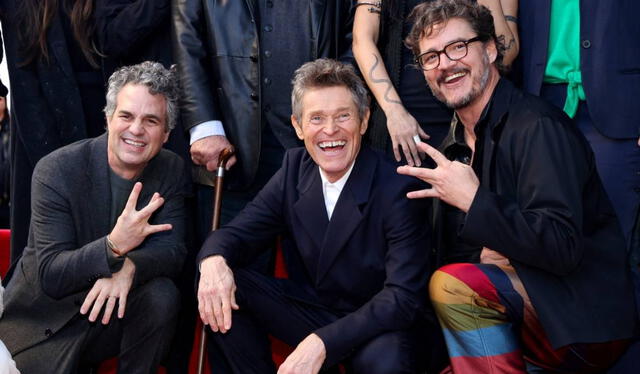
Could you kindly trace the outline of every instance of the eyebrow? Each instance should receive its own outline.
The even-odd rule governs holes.
[[[307,113],[309,116],[316,115],[329,115],[331,114],[326,112],[328,111],[322,110],[318,110]],[[334,112],[338,112],[347,111],[351,109],[349,106],[345,106],[347,107],[341,107],[336,109]]]
[[[144,113],[143,118],[148,119],[154,119],[159,121],[163,120],[162,119],[154,114],[148,113],[150,114],[145,114]],[[125,114],[130,116],[134,116],[134,114],[126,110],[121,109],[117,111],[116,114]]]
[[[468,40],[468,39],[460,37],[461,38],[454,39],[446,43],[444,47],[443,48],[438,50],[434,48],[431,48],[426,51],[420,52],[420,54],[425,54],[425,53],[441,51],[448,46],[454,43]]]

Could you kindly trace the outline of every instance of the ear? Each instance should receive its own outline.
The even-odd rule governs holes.
[[[496,42],[493,39],[488,42],[486,47],[487,53],[489,57],[490,63],[492,64],[496,61],[498,54]]]
[[[164,135],[163,144],[164,144],[168,141],[171,131],[166,131]]]
[[[370,110],[368,107],[365,112],[361,121],[360,128],[360,134],[363,135],[364,135],[368,127],[368,123],[370,115]]]
[[[298,122],[297,118],[293,115],[291,115],[291,122],[296,132],[297,136],[300,140],[304,140],[304,137],[302,129],[302,124]]]

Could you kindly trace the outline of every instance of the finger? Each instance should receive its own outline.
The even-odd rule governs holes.
[[[232,321],[232,311],[230,297],[226,297],[221,299],[222,303],[221,309],[222,307],[223,321],[223,330],[220,330],[224,333],[228,331],[231,327]]]
[[[231,167],[236,164],[237,160],[236,156],[235,155],[231,157],[230,157],[228,161],[227,162],[225,170],[229,171]]]
[[[107,325],[109,322],[112,313],[114,309],[116,304],[117,298],[113,296],[112,296],[107,299],[103,316],[102,321],[101,321],[103,325]]]
[[[146,206],[138,212],[144,217],[148,217],[151,216],[154,212],[164,204],[164,198],[163,198],[158,195],[158,197],[154,199],[153,197]]]
[[[96,299],[94,303],[88,319],[91,323],[96,321],[103,306],[105,302],[105,297],[101,295],[96,298]]]
[[[430,139],[430,136],[420,127],[417,128],[418,132],[418,136],[419,135],[421,139]]]
[[[94,286],[86,296],[80,309],[80,313],[84,315],[88,312],[95,299],[99,293],[99,292]]]
[[[407,142],[408,150],[408,151],[413,159],[413,161],[414,165],[418,167],[421,166],[421,161],[418,153],[418,149],[416,145],[416,143],[413,138]]]
[[[156,225],[147,225],[145,229],[145,236],[146,236],[159,232],[172,230],[172,224],[160,224]]]
[[[445,164],[450,162],[446,157],[435,148],[424,142],[420,142],[417,146],[424,152],[432,158],[438,166]]]
[[[126,308],[127,294],[125,293],[119,297],[118,304],[118,313],[117,315],[119,319],[125,318],[124,317]]]
[[[426,189],[415,191],[408,192],[406,196],[411,199],[422,198],[428,198],[433,197],[438,198],[441,196],[440,195],[435,189],[431,188],[430,189]]]
[[[217,165],[218,163],[217,158],[214,160],[208,161],[205,165],[206,169],[211,172],[213,172],[217,169]]]
[[[124,210],[128,210],[131,211],[135,210],[140,192],[142,188],[142,183],[140,182],[136,182],[130,194],[126,204]]]
[[[401,166],[397,168],[397,172],[400,174],[412,176],[416,177],[428,183],[432,184],[432,182],[436,180],[436,173],[434,169],[413,167],[407,166]]]
[[[224,298],[220,297],[216,299],[218,300],[214,300],[214,314],[215,322],[221,332],[224,333],[227,331],[225,323],[225,317],[227,313],[230,313],[229,301]]]
[[[234,286],[232,291],[231,293],[230,300],[231,308],[235,310],[239,310],[239,305],[237,304],[235,295],[236,287]]]
[[[394,155],[396,161],[399,162],[401,161],[401,155],[399,150],[399,146],[395,138],[393,138],[392,141],[392,147]]]

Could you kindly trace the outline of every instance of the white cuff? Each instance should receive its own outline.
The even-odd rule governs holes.
[[[190,145],[191,145],[198,140],[210,136],[220,135],[221,136],[226,136],[223,126],[221,121],[215,120],[203,122],[193,127],[189,130],[190,134]]]

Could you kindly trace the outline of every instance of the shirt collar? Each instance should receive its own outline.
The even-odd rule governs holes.
[[[318,166],[323,186],[331,185],[338,189],[340,191],[342,190],[348,179],[353,169],[355,162],[355,160],[354,160],[346,173],[334,183],[329,182],[324,173],[322,169]]]

